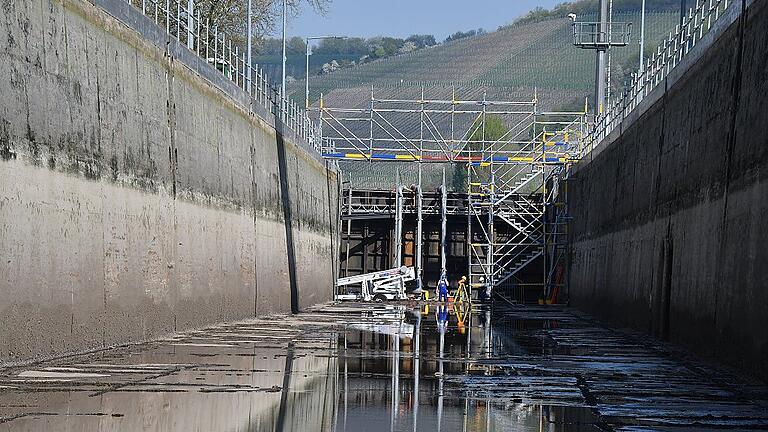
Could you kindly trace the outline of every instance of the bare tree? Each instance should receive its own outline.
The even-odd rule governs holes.
[[[232,38],[234,44],[245,45],[247,26],[247,6],[248,0],[200,0],[195,3],[201,14],[201,19],[212,27],[216,27],[221,32],[225,33]],[[252,6],[253,20],[252,25],[254,40],[257,43],[275,30],[277,24],[281,21],[282,7],[282,0],[252,0]],[[298,13],[302,4],[308,5],[320,14],[325,14],[332,0],[288,0],[289,13],[295,17]]]

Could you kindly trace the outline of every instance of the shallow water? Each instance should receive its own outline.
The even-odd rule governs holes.
[[[768,429],[768,391],[759,385],[749,385],[721,371],[669,353],[651,341],[599,326],[590,319],[556,307],[482,306],[440,308],[435,303],[406,305],[350,304],[324,306],[296,316],[279,316],[182,333],[164,340],[0,371],[0,431],[66,430],[271,431],[602,431]]]

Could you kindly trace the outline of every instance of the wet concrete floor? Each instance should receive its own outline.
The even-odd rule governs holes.
[[[440,308],[435,304],[388,305],[347,303],[319,307],[296,316],[278,316],[177,334],[167,339],[0,371],[0,431],[115,431],[119,430],[200,431],[662,431],[768,430],[768,389],[693,360],[638,335],[609,329],[580,314],[556,307],[496,305],[492,311],[485,306]]]

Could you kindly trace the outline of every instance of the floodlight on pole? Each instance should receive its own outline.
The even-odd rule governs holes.
[[[285,109],[286,81],[286,67],[287,55],[286,51],[287,43],[286,39],[287,31],[287,0],[283,0],[283,12],[282,43],[282,68],[281,91],[281,111],[285,113]]]
[[[306,65],[305,86],[305,107],[307,110],[310,106],[309,93],[309,74],[310,70],[309,63],[309,58],[311,54],[310,42],[314,40],[335,39],[346,39],[349,37],[343,36],[313,36],[305,38],[306,46],[306,60],[305,67]]]
[[[247,80],[247,84],[249,93],[251,91],[252,83],[252,17],[252,0],[248,0],[247,3],[247,68],[244,70],[248,73]]]
[[[640,66],[639,70],[641,74],[643,70],[644,60],[644,54],[645,32],[646,5],[646,0],[642,0],[641,13],[641,19],[640,42],[640,57],[639,55],[640,60],[639,62]]]

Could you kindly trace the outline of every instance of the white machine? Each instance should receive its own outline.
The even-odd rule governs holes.
[[[404,266],[397,268],[338,279],[336,283],[337,287],[348,287],[360,284],[361,289],[360,294],[338,294],[335,300],[353,300],[374,301],[397,300],[403,300],[407,298],[405,291],[405,283],[415,279],[415,272],[413,267]]]

